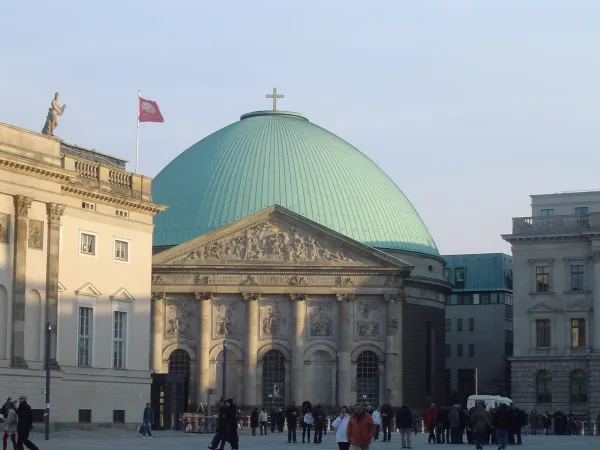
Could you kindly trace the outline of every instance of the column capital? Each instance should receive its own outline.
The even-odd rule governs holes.
[[[30,208],[33,201],[33,198],[21,195],[14,196],[14,201],[15,213],[17,217],[27,217],[29,208]]]
[[[195,295],[196,300],[202,301],[203,300],[212,300],[214,297],[214,293],[212,292],[196,292]]]
[[[242,299],[245,301],[252,301],[261,300],[261,294],[259,293],[243,293],[242,295]]]
[[[46,206],[47,214],[48,218],[48,222],[53,222],[60,223],[61,217],[64,213],[65,207],[64,205],[53,203],[47,203]]]
[[[152,300],[164,300],[166,297],[166,292],[153,292],[152,295]]]
[[[290,293],[289,296],[290,300],[293,301],[304,301],[308,299],[308,294],[302,294],[294,293]]]
[[[336,299],[338,302],[342,302],[344,301],[349,302],[354,300],[354,294],[352,293],[350,294],[336,294]]]
[[[396,293],[394,294],[385,294],[383,295],[383,299],[385,303],[400,303],[403,301],[404,297],[403,293]]]

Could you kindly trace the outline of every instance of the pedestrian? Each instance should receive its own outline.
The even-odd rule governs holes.
[[[381,413],[383,434],[383,442],[390,442],[391,438],[391,429],[393,421],[393,412],[391,406],[387,404],[382,405]]]
[[[285,419],[285,414],[282,408],[279,408],[277,414],[277,425],[278,431],[279,433],[283,433],[284,429]]]
[[[292,439],[295,444],[297,441],[296,432],[297,428],[299,413],[297,408],[295,402],[292,402],[290,406],[286,410],[285,416],[287,421],[288,429],[288,438],[287,443],[292,443]]]
[[[499,450],[505,450],[508,443],[508,435],[511,424],[511,412],[506,404],[500,404],[497,410],[495,418],[495,426],[497,430],[497,442]]]
[[[325,427],[325,412],[319,401],[313,409],[312,413],[314,420],[314,443],[321,443],[322,441],[323,432]]]
[[[10,436],[13,446],[13,450],[17,450],[16,431],[17,433],[18,418],[16,412],[16,403],[10,402],[10,406],[6,406],[5,412],[3,412],[5,419],[4,423],[5,427],[3,437],[3,450],[7,450],[7,441]]]
[[[266,437],[267,433],[268,415],[266,408],[263,408],[261,412],[259,413],[258,417],[258,421],[260,425],[261,433],[262,436],[263,434],[263,430]]]
[[[336,441],[338,445],[339,450],[349,450],[350,444],[348,441],[347,429],[350,418],[348,407],[342,406],[340,411],[340,415],[332,422],[332,426],[335,431],[336,437]]]
[[[13,402],[11,397],[8,397],[6,401],[3,405],[0,411],[0,414],[5,418],[7,418],[9,410],[13,408],[14,402]]]
[[[401,438],[401,444],[402,448],[406,448],[411,449],[411,430],[413,426],[413,416],[411,411],[406,405],[402,405],[398,410],[396,414],[396,428],[399,429]]]
[[[231,446],[231,450],[237,450],[239,442],[238,432],[237,434],[239,424],[238,419],[238,415],[239,413],[234,403],[233,399],[227,399],[225,403],[224,420],[224,433],[222,437],[223,441],[228,442]],[[221,445],[224,447],[224,444]]]
[[[529,417],[529,424],[532,436],[533,435],[537,435],[537,430],[539,421],[536,409],[533,409],[530,414]]]
[[[308,441],[310,444],[310,437],[311,429],[314,423],[314,418],[311,411],[309,410],[304,414],[303,421],[302,442],[303,443],[307,442],[305,440],[306,434],[308,434]],[[316,439],[315,442],[316,444]]]
[[[461,439],[460,416],[458,409],[455,405],[451,409],[448,415],[448,420],[450,428],[450,438],[449,442],[452,444],[460,444]]]
[[[252,412],[250,418],[250,425],[252,433],[252,435],[256,436],[256,428],[258,428],[259,424],[259,415],[258,408],[255,408]],[[261,428],[261,436],[262,434],[262,426]]]
[[[38,450],[38,447],[28,439],[33,425],[33,416],[31,407],[27,402],[27,396],[19,396],[19,405],[16,413],[18,418],[17,429],[17,448],[21,450],[24,446],[31,450]]]
[[[223,450],[225,446],[226,416],[226,402],[221,398],[219,405],[219,414],[217,420],[217,424],[215,436],[213,438],[210,445],[207,447],[211,450]]]
[[[491,415],[485,408],[485,402],[477,403],[471,419],[474,439],[477,450],[482,450],[485,443],[489,442],[489,431],[491,427]]]
[[[274,408],[271,409],[269,420],[270,420],[271,430],[272,433],[276,433],[275,432],[277,425],[277,410]]]
[[[348,423],[347,430],[347,440],[353,448],[353,450],[369,450],[369,445],[375,433],[375,425],[370,415],[364,412],[361,404],[356,404],[354,408],[354,412]]]
[[[376,441],[379,439],[379,435],[381,428],[382,419],[381,414],[381,408],[379,405],[376,410],[373,412],[372,417],[376,428],[375,431],[374,440]]]
[[[148,437],[151,438],[153,437],[151,431],[151,426],[154,420],[154,416],[152,408],[150,407],[150,403],[146,403],[143,413],[143,423],[142,421],[143,430],[142,437],[144,438]]]

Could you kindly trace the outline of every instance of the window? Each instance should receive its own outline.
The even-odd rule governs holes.
[[[475,348],[474,344],[469,344],[469,357],[474,357],[475,355]]]
[[[425,343],[426,347],[425,351],[426,365],[425,367],[426,371],[425,378],[426,388],[425,390],[428,395],[433,393],[433,378],[435,367],[434,361],[435,333],[431,320],[426,323],[426,341]],[[371,403],[371,405],[378,404],[380,403]]]
[[[543,371],[538,372],[536,379],[536,397],[537,403],[552,403],[552,394],[551,389],[552,377],[548,371],[543,370]]]
[[[93,234],[85,233],[81,233],[81,237],[80,252],[87,255],[96,255],[96,236]]]
[[[551,340],[550,319],[537,319],[536,322],[536,348],[549,348],[551,345]]]
[[[480,304],[490,304],[490,297],[491,297],[489,293],[481,293],[479,297]]]
[[[93,313],[93,309],[88,307],[79,307],[78,334],[78,360],[77,362],[78,366],[88,367],[91,366],[92,321]]]
[[[588,207],[575,207],[574,210],[574,214],[577,215],[586,215],[590,212],[589,211]]]
[[[455,271],[455,287],[458,289],[464,289],[465,285],[465,268],[456,268]]]
[[[536,266],[536,292],[550,292],[549,279],[549,266]]]
[[[462,344],[457,344],[457,357],[462,357],[463,355],[463,348]]]
[[[473,303],[473,294],[469,294],[458,294],[458,304],[461,305],[472,305]]]
[[[571,273],[571,291],[584,291],[584,265],[570,265]]]
[[[445,331],[452,331],[452,323],[451,319],[446,319],[445,326]]]
[[[554,215],[554,209],[541,209],[541,216],[544,217],[553,217]]]
[[[474,318],[469,318],[469,323],[468,321],[469,325],[468,325],[469,327],[469,331],[474,331],[475,324],[474,319]]]
[[[571,394],[571,402],[576,403],[586,403],[588,395],[587,394],[587,381],[585,373],[581,370],[576,370],[571,373],[571,389],[570,387]]]
[[[585,347],[585,319],[571,319],[571,347]]]
[[[506,304],[512,306],[513,304],[513,295],[508,293],[505,294],[506,300]]]
[[[81,409],[78,411],[79,423],[91,423],[92,419],[92,410],[86,409]]]
[[[122,217],[125,218],[129,218],[129,211],[124,210],[120,209],[116,209],[115,214],[116,212],[116,216]]]
[[[358,356],[357,363],[356,381],[357,391],[357,400],[370,405],[379,405],[379,360],[376,354],[370,351],[364,351]]]
[[[86,201],[82,201],[82,208],[87,210],[94,211],[96,210],[96,206],[95,203],[88,202]]]
[[[125,423],[125,410],[113,410],[113,423]]]
[[[115,260],[122,261],[128,261],[128,244],[130,244],[126,241],[115,239],[114,244],[115,242],[114,252],[114,256]]]
[[[125,368],[125,347],[126,325],[127,312],[115,311],[113,314],[113,368],[121,369]]]
[[[446,344],[446,357],[451,357],[451,344]]]
[[[460,318],[458,319],[457,320],[457,331],[462,331],[463,329],[463,322],[461,318]]]

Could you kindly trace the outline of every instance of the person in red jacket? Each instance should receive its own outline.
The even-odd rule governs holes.
[[[435,404],[431,404],[430,408],[425,412],[424,419],[424,424],[426,428],[429,432],[428,443],[436,443],[435,432],[435,420],[438,413],[438,409],[437,409]]]
[[[354,413],[349,420],[347,428],[347,441],[351,444],[352,448],[356,448],[358,450],[369,450],[369,445],[375,433],[375,425],[370,414],[364,412],[361,404],[355,404]]]

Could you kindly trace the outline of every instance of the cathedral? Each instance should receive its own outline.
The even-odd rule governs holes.
[[[359,402],[375,406],[385,403],[421,408],[444,399],[444,307],[450,286],[444,277],[444,263],[428,230],[411,203],[385,173],[355,147],[297,113],[272,110],[244,114],[240,120],[208,136],[179,155],[158,174],[152,184],[153,201],[168,208],[156,216],[153,240],[151,358],[153,375],[178,374],[183,381],[183,400],[187,409],[216,403],[219,397],[232,397],[241,407],[279,407],[308,400],[332,407]]]

